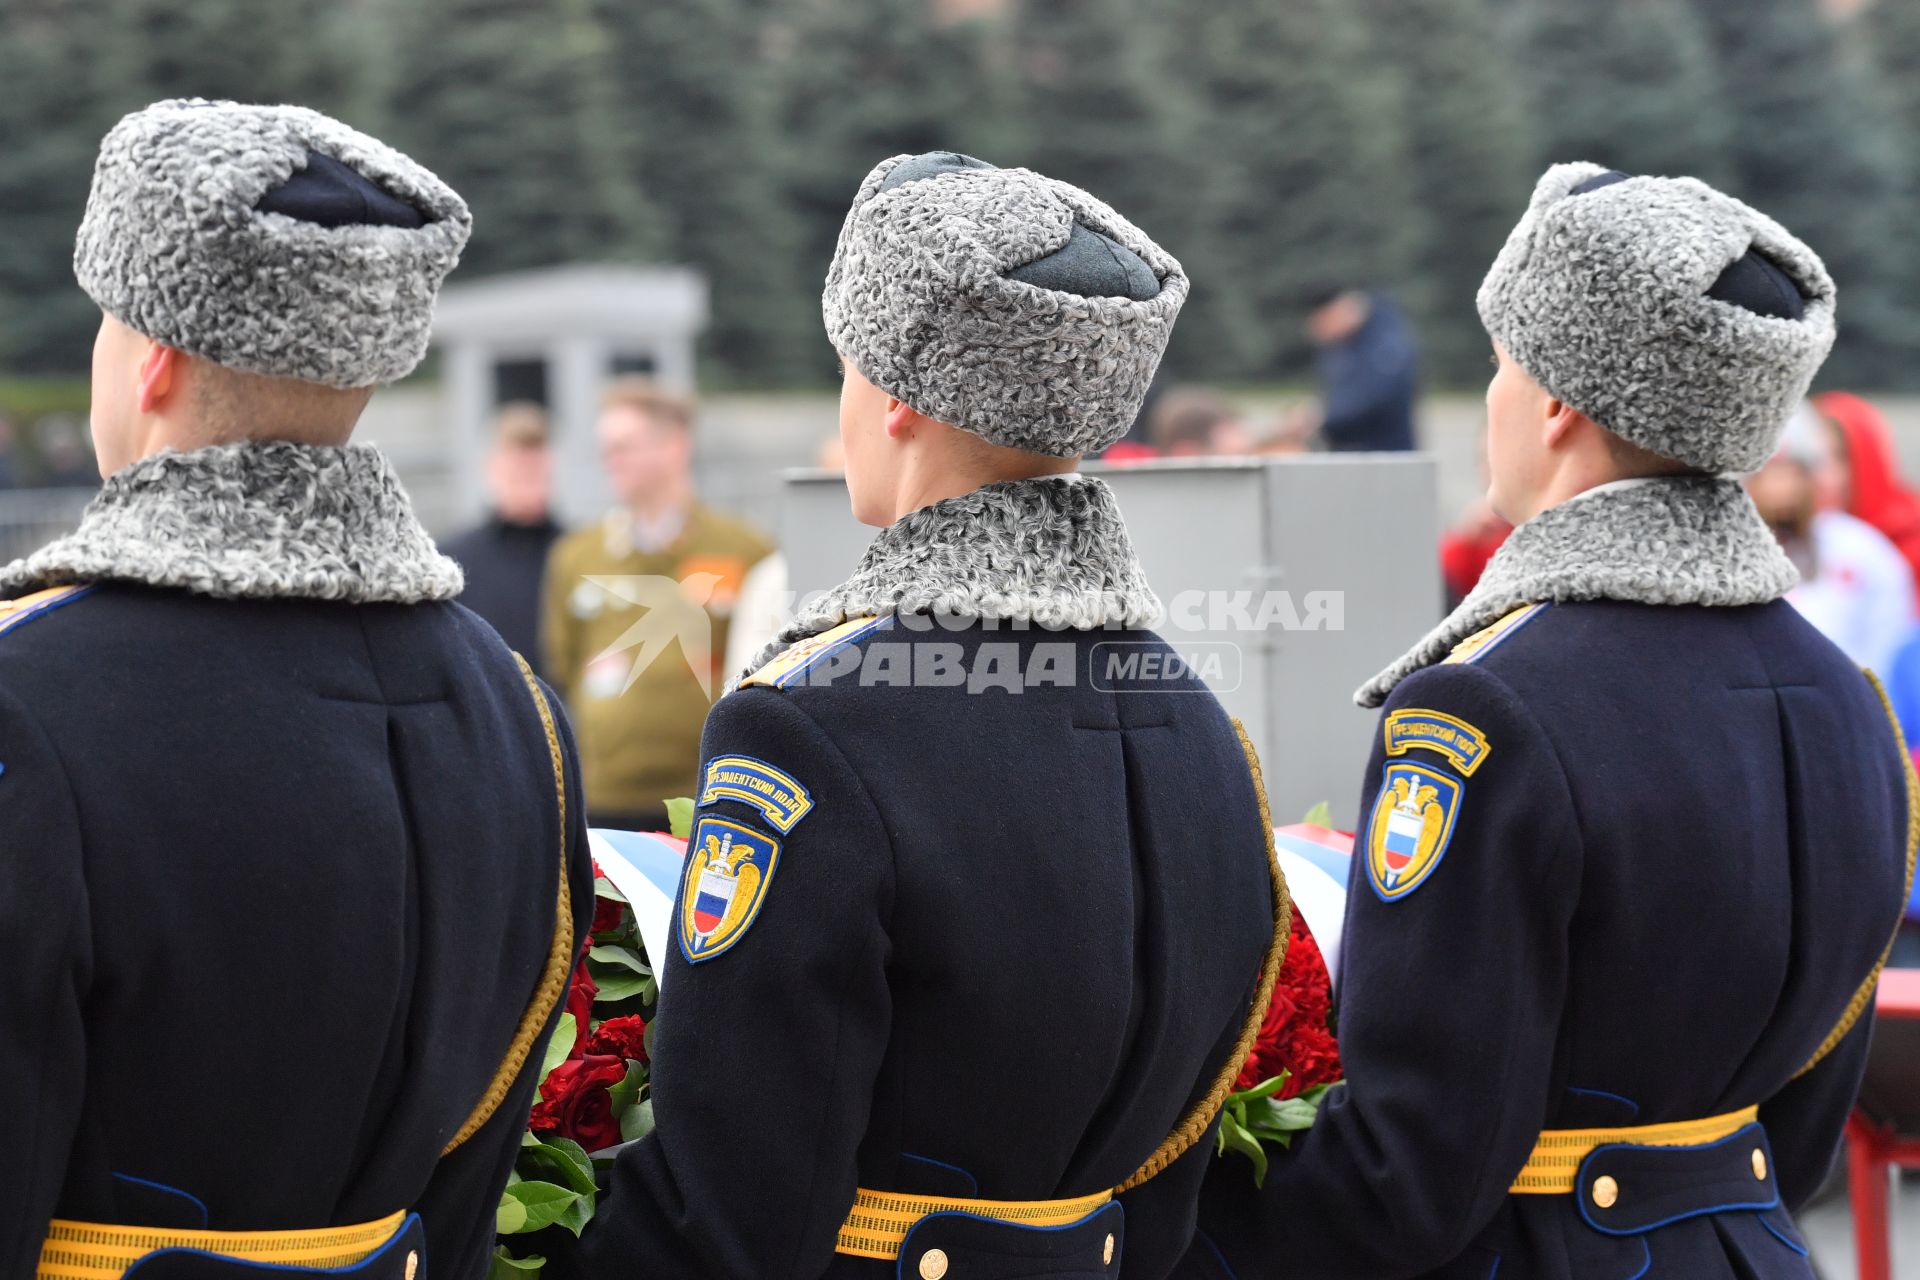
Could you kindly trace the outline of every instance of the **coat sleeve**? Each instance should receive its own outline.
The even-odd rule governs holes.
[[[460,1147],[440,1160],[417,1206],[428,1235],[427,1255],[434,1274],[459,1277],[484,1275],[495,1240],[495,1211],[521,1144],[538,1087],[545,1050],[566,1004],[558,1001],[529,1051],[506,1097],[489,1120]],[[542,685],[560,740],[566,787],[565,863],[575,940],[587,938],[594,914],[594,875],[579,766],[572,735],[558,697]],[[551,914],[555,905],[550,898],[540,905]]]
[[[856,1157],[889,1033],[888,938],[885,928],[893,893],[892,852],[879,813],[841,749],[786,693],[750,687],[723,698],[708,719],[702,757],[739,756],[784,771],[804,787],[811,807],[783,833],[760,807],[725,798],[698,809],[688,863],[720,822],[779,845],[775,870],[761,885],[756,916],[726,949],[691,964],[679,932],[665,964],[653,1062],[654,1133],[620,1153],[604,1200],[573,1257],[560,1259],[555,1275],[717,1280],[821,1274],[827,1267],[856,1186]]]
[[[1179,1274],[1175,1268],[1194,1240],[1201,1189],[1208,1170],[1219,1158],[1215,1152],[1220,1123],[1217,1116],[1204,1135],[1181,1157],[1150,1180],[1118,1197],[1125,1211],[1127,1235],[1124,1264],[1126,1274],[1156,1276]],[[1217,1069],[1232,1054],[1247,1020],[1253,992],[1250,987],[1247,1000],[1240,1005],[1208,1057],[1204,1077],[1197,1087],[1200,1097],[1211,1087]]]
[[[1390,756],[1377,736],[1363,792],[1344,938],[1338,1031],[1347,1083],[1330,1092],[1315,1126],[1286,1153],[1276,1153],[1263,1188],[1257,1190],[1245,1161],[1215,1161],[1202,1199],[1199,1275],[1221,1258],[1241,1280],[1283,1275],[1380,1280],[1419,1275],[1457,1255],[1497,1213],[1542,1128],[1569,964],[1567,934],[1576,900],[1581,858],[1569,789],[1549,739],[1499,679],[1478,666],[1431,667],[1400,685],[1386,709],[1439,712],[1480,732],[1487,745],[1470,771],[1430,746],[1407,746]],[[1450,813],[1437,860],[1409,865],[1392,884],[1369,870],[1369,849],[1395,801],[1391,785],[1418,769]]]
[[[8,833],[9,852],[0,861],[0,1088],[18,1104],[0,1111],[0,1148],[8,1152],[0,1172],[0,1275],[33,1276],[49,1221],[55,1215],[81,1113],[87,1069],[83,1008],[91,975],[91,941],[78,814],[63,764],[43,732],[14,698],[0,692],[0,824]]]
[[[1862,1017],[1837,1046],[1810,1071],[1792,1081],[1761,1106],[1760,1115],[1773,1155],[1782,1200],[1790,1212],[1797,1212],[1820,1187],[1834,1166],[1845,1125],[1863,1081],[1871,1036],[1871,1016]]]

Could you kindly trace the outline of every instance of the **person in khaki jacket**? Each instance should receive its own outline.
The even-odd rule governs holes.
[[[665,799],[694,793],[702,723],[723,682],[733,608],[751,573],[777,570],[772,543],[758,529],[698,502],[692,482],[692,404],[645,379],[622,379],[608,386],[597,426],[602,460],[618,504],[603,520],[558,541],[548,562],[543,598],[542,643],[546,674],[565,697],[578,734],[590,817],[594,825],[641,830],[666,828]]]

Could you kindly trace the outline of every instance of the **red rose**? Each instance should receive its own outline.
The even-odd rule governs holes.
[[[564,1010],[576,1019],[575,1040],[569,1052],[569,1058],[577,1058],[583,1051],[583,1047],[591,1031],[592,1003],[599,990],[589,970],[583,945],[580,958],[573,972]]]
[[[1297,1029],[1291,1042],[1286,1048],[1287,1067],[1290,1073],[1288,1080],[1278,1093],[1278,1097],[1289,1098],[1318,1085],[1335,1083],[1343,1076],[1336,1039],[1322,1026],[1302,1026]]]
[[[1290,1097],[1313,1085],[1339,1079],[1337,1044],[1327,1026],[1331,1009],[1331,985],[1324,959],[1301,914],[1293,913],[1288,949],[1253,1047],[1235,1080],[1235,1090],[1249,1089],[1284,1072],[1290,1077],[1277,1096]]]
[[[625,907],[623,903],[607,898],[596,897],[595,911],[590,931],[595,934],[604,934],[618,931],[623,925]]]
[[[554,1069],[539,1088],[543,1100],[534,1107],[528,1127],[542,1136],[555,1134],[575,1141],[591,1153],[617,1144],[622,1140],[618,1122],[613,1115],[609,1090],[626,1079],[627,1063],[619,1057],[597,1055],[570,1059]]]
[[[627,1015],[606,1020],[592,1035],[584,1048],[587,1055],[609,1055],[642,1062],[648,1061],[644,1040],[647,1023],[640,1015]]]

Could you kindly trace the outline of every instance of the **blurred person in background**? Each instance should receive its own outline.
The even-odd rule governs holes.
[[[461,565],[466,581],[460,600],[494,627],[510,647],[540,669],[538,637],[542,582],[548,555],[564,531],[550,514],[552,463],[546,410],[529,401],[505,404],[496,415],[493,446],[484,466],[491,512],[480,525],[444,543],[441,550]]]
[[[1854,394],[1835,391],[1814,396],[1813,404],[1834,432],[1824,444],[1831,459],[1822,483],[1821,506],[1842,510],[1872,525],[1891,541],[1916,575],[1920,575],[1920,497],[1903,482],[1885,417],[1874,404]]]
[[[1243,456],[1252,453],[1254,441],[1242,411],[1217,392],[1205,387],[1174,387],[1157,398],[1148,415],[1148,437],[1156,456],[1177,457]]]
[[[775,550],[766,535],[747,523],[699,503],[693,483],[693,403],[647,379],[626,378],[607,387],[597,425],[601,458],[617,504],[602,521],[562,537],[554,546],[546,570],[541,637],[546,669],[571,708],[579,740],[588,809],[595,825],[634,830],[666,830],[665,800],[694,793],[702,723],[725,675],[733,610],[749,576]]]
[[[1129,465],[1151,460],[1160,456],[1160,452],[1151,441],[1150,425],[1155,409],[1165,392],[1165,379],[1157,375],[1149,386],[1140,408],[1125,434],[1098,454],[1096,460],[1116,465]]]
[[[1837,493],[1835,451],[1825,446],[1828,429],[1811,407],[1803,405],[1793,416],[1773,457],[1745,481],[1754,503],[1800,574],[1800,581],[1785,598],[1856,663],[1879,673],[1891,672],[1894,653],[1914,629],[1914,581],[1912,571],[1890,540],[1866,521],[1823,504],[1823,496]]]
[[[1488,495],[1492,480],[1487,454],[1487,432],[1482,430],[1477,457],[1482,490],[1456,521],[1441,534],[1439,549],[1442,575],[1449,613],[1458,606],[1477,584],[1490,560],[1511,533],[1513,526],[1494,510]]]
[[[1315,346],[1323,402],[1317,411],[1307,410],[1295,420],[1293,431],[1304,434],[1316,433],[1329,451],[1407,451],[1415,448],[1414,411],[1417,392],[1417,348],[1411,327],[1394,303],[1382,293],[1349,288],[1327,294],[1310,312],[1306,326]]]
[[[1512,531],[1513,526],[1496,512],[1483,494],[1472,503],[1456,522],[1442,533],[1439,546],[1442,573],[1449,612],[1457,607],[1478,582],[1488,563]]]

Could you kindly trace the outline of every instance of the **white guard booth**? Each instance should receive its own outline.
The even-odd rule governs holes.
[[[570,526],[590,522],[604,511],[610,498],[592,432],[600,395],[608,380],[624,374],[645,374],[676,390],[689,393],[694,387],[696,339],[709,318],[706,277],[688,268],[581,264],[498,275],[445,287],[436,308],[433,340],[441,355],[456,471],[453,489],[464,509],[453,514],[465,520],[481,516],[487,497],[482,475],[495,409],[508,401],[531,400],[547,407],[553,434],[556,515]]]

